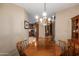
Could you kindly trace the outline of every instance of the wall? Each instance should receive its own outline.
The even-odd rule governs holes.
[[[0,4],[0,55],[12,55],[12,52],[13,54],[16,50],[17,52],[16,47],[16,42],[25,38],[24,37],[25,34],[24,34],[26,30],[24,30],[24,19],[27,18],[27,14],[26,14],[24,9],[21,7],[17,6],[13,4]]]
[[[56,21],[55,26],[55,41],[62,40],[72,39],[71,38],[71,29],[72,31],[71,24],[71,18],[75,16],[79,15],[79,6],[78,5],[73,7],[57,12],[56,15],[56,19],[55,23]]]
[[[45,26],[40,23],[39,24],[39,37],[44,38],[45,38]]]

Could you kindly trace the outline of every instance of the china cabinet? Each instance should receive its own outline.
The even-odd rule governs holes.
[[[79,15],[78,15],[74,17],[72,19],[72,39],[79,39]]]

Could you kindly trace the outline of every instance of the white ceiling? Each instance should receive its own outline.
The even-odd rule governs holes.
[[[37,15],[42,16],[42,13],[44,9],[44,4],[42,3],[19,3],[15,4],[25,8],[28,13],[30,17],[31,20],[32,18],[34,22],[34,16]],[[62,10],[67,8],[72,7],[76,5],[79,5],[78,3],[46,3],[47,11],[47,15],[51,17],[53,14],[54,13]]]

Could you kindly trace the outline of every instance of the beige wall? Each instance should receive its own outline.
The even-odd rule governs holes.
[[[45,38],[45,26],[40,23],[39,24],[39,37],[44,38]]]
[[[11,53],[11,54],[15,52],[16,48],[16,42],[20,39],[18,38],[19,36],[21,40],[24,39],[24,35],[27,36],[27,33],[26,35],[24,34],[26,30],[24,30],[24,19],[28,17],[27,16],[25,10],[21,7],[17,6],[13,4],[0,4],[0,55],[6,55],[6,53]]]
[[[71,38],[71,29],[72,31],[71,24],[71,18],[77,15],[79,15],[79,6],[75,6],[70,8],[57,12],[56,14],[56,18],[55,29],[55,38],[56,42],[58,40],[66,40]]]

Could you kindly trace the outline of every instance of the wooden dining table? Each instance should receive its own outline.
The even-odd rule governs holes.
[[[28,56],[60,56],[62,52],[60,47],[56,44],[54,42],[50,41],[47,40],[47,42],[46,40],[44,45],[39,45],[42,44],[37,41],[30,43],[29,43],[28,47],[24,50],[23,51],[24,54]]]

